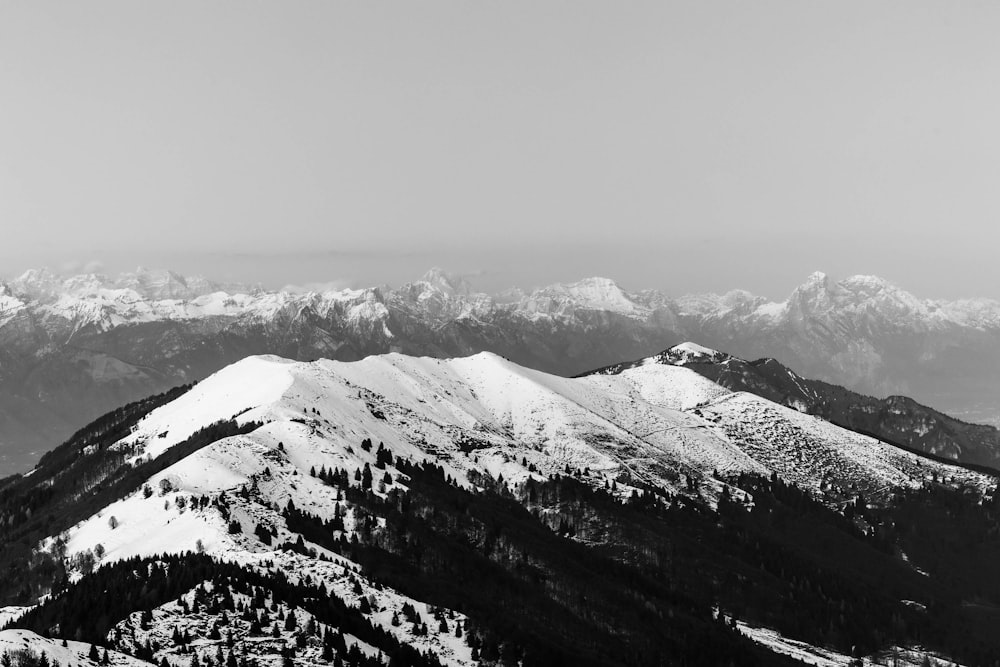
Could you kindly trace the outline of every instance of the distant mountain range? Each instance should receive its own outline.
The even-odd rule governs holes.
[[[855,277],[834,283],[821,273],[813,275],[784,302],[773,303],[745,292],[676,298],[651,290],[630,294],[609,279],[595,278],[529,291],[513,290],[493,296],[476,293],[462,280],[437,269],[405,286],[319,292],[277,291],[220,284],[163,271],[138,271],[116,277],[87,275],[65,278],[43,271],[30,271],[0,287],[0,471],[22,469],[92,418],[125,403],[201,378],[247,355],[268,353],[301,360],[326,358],[349,361],[388,351],[448,358],[489,350],[526,366],[567,376],[626,359],[648,356],[687,339],[749,359],[772,356],[800,374],[876,396],[903,394],[967,419],[991,420],[1000,410],[990,411],[1000,393],[1000,303],[987,300],[940,302],[921,300],[875,277]]]

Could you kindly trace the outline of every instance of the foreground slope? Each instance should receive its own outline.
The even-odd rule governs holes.
[[[114,651],[107,651],[107,660],[103,662],[103,655],[96,660],[91,657],[92,644],[74,641],[64,641],[47,638],[27,630],[13,629],[0,631],[0,655],[7,654],[17,661],[25,651],[31,654],[30,658],[40,658],[43,654],[51,663],[64,667],[96,667],[102,664],[118,667],[149,667],[149,663],[130,655]]]

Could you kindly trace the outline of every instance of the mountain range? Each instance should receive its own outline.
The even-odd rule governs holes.
[[[749,392],[733,391],[695,371],[698,366],[724,362],[725,354],[685,343],[656,358],[574,378],[543,373],[487,352],[453,360],[388,353],[351,362],[251,356],[226,367],[200,382],[125,405],[99,418],[43,457],[30,473],[0,480],[0,643],[21,665],[207,667],[270,665],[790,665],[928,664],[939,659],[966,665],[989,665],[1000,651],[994,628],[1000,596],[1000,509],[996,474],[921,455]]]
[[[878,397],[902,393],[971,422],[997,418],[995,378],[1000,371],[1000,304],[990,300],[923,301],[877,278],[859,276],[836,282],[816,273],[780,304],[745,292],[674,298],[657,291],[628,292],[609,279],[595,278],[528,291],[514,290],[491,296],[474,292],[466,281],[437,269],[404,286],[322,291],[272,290],[220,284],[163,271],[142,270],[114,277],[86,275],[64,278],[45,271],[32,271],[0,285],[0,470],[22,470],[90,420],[122,404],[198,380],[248,355],[273,354],[301,360],[327,358],[348,361],[387,352],[448,357],[491,351],[526,366],[567,376],[616,362],[648,356],[687,339],[748,359],[775,357],[797,373]]]

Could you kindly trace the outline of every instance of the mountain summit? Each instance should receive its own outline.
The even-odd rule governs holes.
[[[633,369],[656,365],[668,365],[688,368],[717,384],[733,391],[748,392],[804,413],[818,416],[834,424],[930,455],[1000,470],[1000,430],[993,426],[966,423],[903,396],[892,396],[881,399],[853,392],[843,387],[802,377],[772,357],[749,361],[688,342],[674,346],[654,356],[609,366],[583,375],[614,375]]]

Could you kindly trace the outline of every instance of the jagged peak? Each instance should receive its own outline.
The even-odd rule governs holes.
[[[112,280],[104,280],[109,287],[132,289],[146,298],[157,299],[187,299],[194,298],[219,290],[221,286],[201,276],[186,276],[170,270],[162,269],[151,269],[139,266],[133,272],[120,274]]]
[[[621,289],[615,280],[607,277],[599,276],[590,276],[570,284],[578,286],[589,286],[610,289]]]
[[[592,276],[569,283],[561,283],[554,286],[575,293],[585,293],[583,292],[619,295],[628,298],[627,292],[613,279],[600,276]]]
[[[804,282],[794,289],[787,302],[792,312],[801,312],[826,311],[835,305],[836,295],[841,291],[836,283],[832,284],[828,275],[821,271],[814,271]]]
[[[821,271],[816,271],[811,274],[795,291],[820,291],[839,292],[843,291],[873,293],[885,291],[898,292],[902,291],[899,287],[882,277],[872,274],[856,274],[833,282],[829,275]]]
[[[430,269],[421,277],[420,282],[425,282],[436,288],[449,294],[464,295],[469,295],[472,291],[471,287],[467,281],[460,275],[435,266]]]
[[[830,278],[828,274],[821,271],[813,271],[806,279],[795,291],[813,291],[828,290],[830,286]]]
[[[47,267],[43,267],[36,269],[29,269],[25,271],[15,279],[17,282],[32,283],[51,280],[56,278],[55,274]]]
[[[189,280],[199,280],[200,278],[196,276],[190,278],[168,269],[152,269],[139,265],[135,270],[130,273],[124,273],[119,276],[119,279],[133,277],[137,279],[146,281],[157,280],[171,281],[187,285]]]
[[[633,313],[642,309],[613,279],[596,276],[586,278],[570,283],[558,283],[533,291],[522,304],[523,306],[534,307],[539,299],[553,299],[564,302],[568,301],[570,305],[586,309],[601,310],[622,313]]]
[[[883,317],[915,317],[925,322],[932,317],[933,303],[918,298],[887,280],[878,276],[861,274],[851,276],[831,284],[827,275],[817,272],[792,293],[789,303],[793,308],[806,312],[876,312]]]
[[[558,282],[534,289],[533,292],[570,292],[580,290],[603,290],[624,292],[615,280],[610,278],[599,276],[592,276],[569,282]]]
[[[875,286],[880,288],[895,287],[891,282],[881,277],[871,274],[858,274],[847,277],[840,282],[843,284],[849,284]]]
[[[25,296],[31,299],[45,298],[50,296],[57,291],[60,281],[57,275],[46,267],[31,269],[25,271],[10,283],[10,287],[13,293],[17,295]]]
[[[859,274],[844,279],[838,283],[838,286],[853,293],[863,294],[867,296],[872,296],[885,293],[905,295],[910,299],[914,298],[897,286],[886,279],[873,275],[867,275]]]

